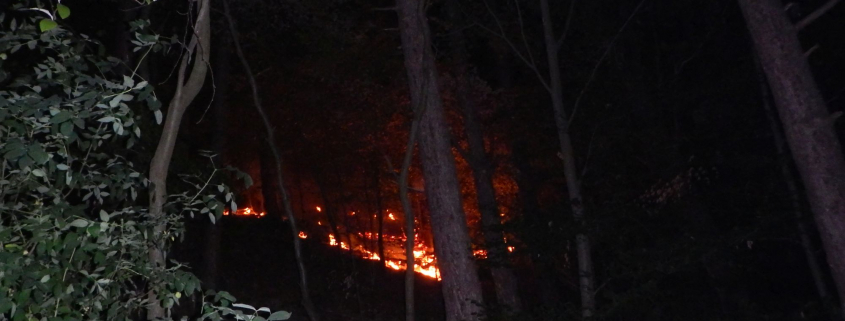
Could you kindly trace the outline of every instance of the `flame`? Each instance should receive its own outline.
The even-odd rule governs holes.
[[[424,243],[417,243],[413,252],[415,264],[413,268],[415,272],[424,276],[434,279],[441,280],[439,270],[435,264],[436,258],[430,249]],[[355,247],[354,252],[362,257],[369,260],[381,260],[378,254],[368,250],[359,245]],[[406,270],[406,262],[403,260],[389,259],[385,259],[385,263],[387,267],[398,271],[402,271]],[[345,242],[337,242],[336,238],[333,234],[329,234],[329,246],[338,246],[345,250],[351,249]],[[358,233],[358,235],[372,240],[377,238],[377,234],[368,232],[366,233]],[[394,241],[405,240],[405,237],[400,237],[387,235],[383,235],[383,239]],[[417,234],[416,239],[419,239]]]
[[[388,213],[388,218],[391,220],[396,220],[395,216],[391,213]]]
[[[322,210],[323,209],[319,206],[316,206],[316,210],[317,212],[321,212]]]
[[[308,236],[304,231],[300,231],[298,235],[301,239],[307,239],[308,237]]]
[[[244,207],[246,208],[241,208],[234,212],[235,217],[236,216],[253,216],[262,217],[266,215],[266,212],[258,212],[254,210],[250,207]],[[230,215],[230,211],[228,209],[224,210],[223,215],[226,216]]]

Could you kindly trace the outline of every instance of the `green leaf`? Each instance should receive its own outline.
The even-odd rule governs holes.
[[[100,218],[103,222],[109,222],[109,217],[108,213],[103,210],[100,210],[99,214]]]
[[[88,226],[88,221],[87,221],[83,219],[77,219],[75,220],[69,224],[70,226],[82,228]]]
[[[70,137],[73,132],[73,124],[70,122],[63,122],[60,126],[60,133],[62,133],[64,135]]]
[[[58,4],[57,9],[58,15],[63,19],[65,19],[69,17],[70,15],[70,8],[64,5],[60,4]]]
[[[41,145],[37,143],[29,147],[28,155],[38,164],[42,164],[46,163],[49,159],[49,154],[47,154],[41,146]]]
[[[39,23],[39,25],[41,32],[45,32],[50,30],[56,27],[57,25],[58,24],[54,21],[49,19],[42,19]]]
[[[62,123],[66,121],[71,119],[73,115],[70,112],[66,111],[61,111],[55,115],[50,119],[50,123],[55,124]]]
[[[277,311],[269,316],[267,319],[269,321],[288,320],[291,316],[291,313],[286,311]]]
[[[49,273],[48,275],[44,275],[40,280],[41,283],[45,283],[49,281],[51,277],[50,277]]]

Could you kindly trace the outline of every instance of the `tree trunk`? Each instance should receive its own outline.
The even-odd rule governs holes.
[[[278,195],[278,188],[274,178],[275,174],[273,169],[274,165],[273,154],[266,150],[262,149],[259,153],[260,161],[260,168],[262,195],[264,202],[264,210],[267,214],[272,216],[276,215],[282,217],[277,195]]]
[[[840,143],[833,127],[836,117],[831,116],[814,80],[798,39],[795,28],[789,21],[777,0],[740,0],[739,3],[761,64],[765,73],[797,168],[802,179],[823,245],[829,266],[840,297],[840,306],[845,308],[845,215],[845,180],[845,161]]]
[[[452,44],[452,63],[455,70],[457,86],[456,90],[458,101],[462,108],[464,116],[464,127],[468,143],[468,161],[473,171],[473,175],[477,196],[477,204],[479,209],[486,249],[498,301],[508,312],[515,313],[519,312],[521,304],[518,292],[516,278],[510,266],[505,244],[501,221],[493,183],[493,167],[490,162],[485,148],[483,128],[478,118],[477,102],[472,94],[469,82],[470,74],[464,35],[461,29],[456,28],[450,32]],[[460,25],[461,20],[457,1],[450,1],[446,4],[450,20],[456,25]]]
[[[213,138],[213,151],[218,155],[215,161],[225,164],[224,156],[226,143],[228,139],[227,134],[228,119],[226,110],[229,88],[231,54],[230,37],[227,32],[222,32],[219,37],[220,45],[215,47],[215,54],[213,61],[215,88],[212,107],[214,125]],[[218,223],[208,221],[205,227],[205,242],[202,268],[203,272],[202,279],[204,289],[217,290],[219,254],[220,248],[220,227]]]
[[[580,181],[577,170],[576,161],[569,131],[569,120],[563,105],[562,85],[558,55],[557,42],[554,35],[548,0],[540,0],[545,42],[550,75],[549,89],[553,103],[554,117],[559,138],[561,157],[563,162],[567,188],[571,207],[575,221],[582,230],[576,234],[576,245],[582,313],[583,319],[591,318],[595,310],[595,280],[594,276],[590,240],[585,230],[586,226],[586,212],[582,201]]]
[[[397,9],[399,16],[399,28],[411,98],[411,103],[420,120],[419,144],[420,154],[426,185],[425,190],[430,213],[435,249],[441,274],[447,321],[470,320],[480,320],[482,311],[482,299],[480,283],[471,249],[471,244],[465,215],[462,210],[460,192],[456,174],[455,162],[451,151],[450,134],[446,126],[430,38],[430,34],[425,14],[425,2],[418,0],[397,0]]]
[[[802,209],[798,187],[798,184],[790,167],[788,147],[779,124],[775,110],[771,105],[769,88],[763,71],[758,59],[754,60],[760,87],[762,104],[766,113],[772,134],[780,166],[781,173],[787,188],[788,197],[795,221],[798,235],[817,293],[822,302],[828,302],[829,298],[828,290],[821,267],[809,234],[809,228],[805,222],[805,216]]]
[[[377,243],[378,253],[382,267],[386,266],[386,260],[384,251],[383,232],[383,226],[384,220],[382,199],[380,181],[380,177],[381,177],[378,164],[379,163],[375,162],[374,175],[374,183],[376,202],[377,228]]]
[[[204,83],[209,60],[210,46],[210,0],[199,0],[196,17],[191,39],[181,58],[177,79],[177,86],[173,97],[168,106],[167,113],[162,133],[150,166],[150,207],[149,211],[151,219],[157,222],[152,234],[156,236],[150,247],[149,254],[150,264],[156,269],[166,268],[163,237],[165,228],[163,208],[167,198],[166,184],[168,172],[182,117],[188,105],[192,102]],[[155,290],[151,289],[148,294],[149,303],[146,317],[150,320],[164,318],[164,310]],[[188,76],[189,61],[194,62]],[[151,280],[153,284],[160,280]]]
[[[275,165],[276,183],[282,198],[284,209],[291,231],[291,236],[293,241],[295,257],[299,273],[302,303],[311,321],[319,321],[319,317],[310,296],[306,269],[303,261],[301,247],[301,241],[298,235],[299,231],[296,222],[287,190],[285,188],[282,167],[282,159],[275,140],[275,131],[270,123],[269,119],[262,106],[255,78],[240,45],[235,24],[231,16],[228,1],[223,0],[225,14],[238,57],[245,70],[252,92],[253,103],[262,120],[267,135],[266,139],[275,161]]]

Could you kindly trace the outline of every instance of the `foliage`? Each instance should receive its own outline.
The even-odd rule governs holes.
[[[169,310],[183,297],[199,293],[200,281],[175,261],[165,268],[149,265],[148,250],[153,244],[165,248],[183,234],[181,219],[185,213],[208,215],[213,221],[221,216],[225,206],[217,197],[222,195],[235,206],[227,186],[211,184],[211,176],[189,194],[172,195],[166,207],[168,214],[159,221],[149,217],[143,197],[149,184],[130,149],[142,136],[130,103],[147,105],[161,122],[160,104],[150,84],[136,77],[118,75],[119,60],[96,54],[99,43],[84,35],[78,35],[57,25],[45,28],[38,18],[18,14],[29,10],[26,2],[13,5],[16,10],[0,16],[0,24],[5,31],[0,40],[0,142],[0,235],[0,320],[129,320],[148,303],[146,293],[152,290]],[[203,319],[219,320],[226,315],[237,315],[228,307],[235,299],[222,292],[213,294],[212,303],[205,303]],[[165,233],[152,234],[153,226],[165,223]],[[59,17],[67,17],[69,10],[57,8]],[[286,319],[287,315],[276,314],[276,320]]]

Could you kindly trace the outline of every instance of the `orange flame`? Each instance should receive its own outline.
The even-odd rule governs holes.
[[[432,252],[425,244],[417,243],[413,252],[415,264],[413,268],[415,272],[424,276],[434,279],[441,280],[438,268],[435,263],[436,259]],[[368,250],[359,245],[355,247],[354,252],[365,259],[372,260],[381,260],[378,254]],[[387,267],[398,271],[402,271],[406,270],[406,261],[393,259],[385,259],[385,263]],[[329,246],[338,246],[345,250],[349,250],[350,246],[343,242],[338,242],[333,234],[329,234]],[[369,232],[357,234],[369,239],[375,239],[378,235]],[[403,240],[405,237],[400,237],[385,235],[382,238],[390,240]]]
[[[395,216],[391,213],[388,213],[388,218],[391,220],[396,220]]]
[[[254,210],[250,207],[243,207],[245,208],[241,208],[234,212],[235,217],[236,216],[253,216],[262,217],[266,215],[266,212],[258,212]],[[225,211],[224,209],[223,215],[226,216],[230,215],[230,210],[226,209]]]
[[[302,239],[307,239],[308,237],[308,236],[304,231],[300,231],[298,234],[298,236]]]

